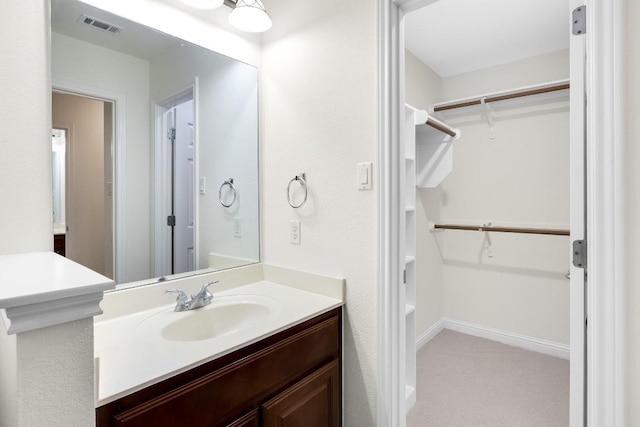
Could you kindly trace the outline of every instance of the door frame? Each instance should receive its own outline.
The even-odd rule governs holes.
[[[126,248],[126,241],[127,237],[125,216],[126,208],[126,154],[126,98],[124,94],[118,93],[71,81],[53,78],[51,86],[53,91],[86,97],[113,103],[113,117],[112,166],[112,189],[113,193],[112,216],[113,221],[112,228],[112,238],[113,280],[117,283],[122,283],[124,267],[127,259]]]
[[[192,84],[168,97],[154,103],[154,129],[153,164],[154,175],[152,196],[153,220],[152,249],[153,247],[152,268],[153,276],[165,276],[171,264],[171,249],[174,244],[166,223],[166,214],[173,202],[167,195],[173,192],[171,185],[171,180],[167,178],[166,170],[171,167],[171,153],[165,142],[166,137],[164,115],[169,109],[187,100],[193,100],[194,116],[194,190],[196,187],[199,171],[198,159],[199,151],[198,127],[199,121],[197,104],[198,82],[197,75]],[[198,215],[199,207],[199,198],[194,196],[194,209],[195,215],[194,258],[197,266],[199,251],[199,241],[197,232],[199,225]]]
[[[598,1],[586,0],[587,13],[585,93],[589,101],[586,109],[585,146],[586,158],[586,230],[588,245],[587,261],[589,274],[585,307],[589,317],[589,325],[587,329],[585,411],[584,426],[624,426],[625,383],[624,290],[625,254],[623,132],[623,45],[624,25],[623,0]],[[399,296],[401,284],[400,217],[399,195],[401,178],[399,172],[402,108],[404,104],[403,14],[439,0],[378,0],[378,79],[379,129],[378,158],[380,166],[378,177],[379,192],[378,269],[378,357],[377,418],[379,426],[405,426],[404,385],[398,369],[401,338]]]

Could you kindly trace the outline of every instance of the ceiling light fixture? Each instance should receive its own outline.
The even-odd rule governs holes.
[[[180,2],[190,7],[191,7],[203,10],[210,10],[215,9],[223,5],[224,0],[180,0]]]
[[[246,32],[263,32],[271,28],[272,22],[266,11],[264,6],[260,0],[237,0],[236,5],[229,16],[229,23],[236,28]]]

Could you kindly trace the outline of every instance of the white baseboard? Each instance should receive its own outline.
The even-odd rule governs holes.
[[[445,318],[441,318],[422,334],[416,339],[416,351],[418,351],[432,339],[441,331],[445,328]]]
[[[432,339],[443,329],[447,329],[474,336],[483,338],[532,351],[568,360],[570,354],[568,345],[497,329],[492,328],[481,325],[444,317],[417,338],[416,343],[416,350],[418,350]]]

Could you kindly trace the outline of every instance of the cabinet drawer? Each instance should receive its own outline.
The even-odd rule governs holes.
[[[269,397],[289,386],[332,359],[338,358],[340,354],[340,316],[333,316],[266,347],[174,389],[112,416],[112,425],[129,427],[138,426],[225,426],[237,419],[238,414],[245,414],[256,408]]]

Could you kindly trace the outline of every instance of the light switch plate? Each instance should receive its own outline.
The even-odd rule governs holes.
[[[372,162],[367,162],[365,163],[359,163],[357,166],[357,182],[359,190],[372,190]]]

